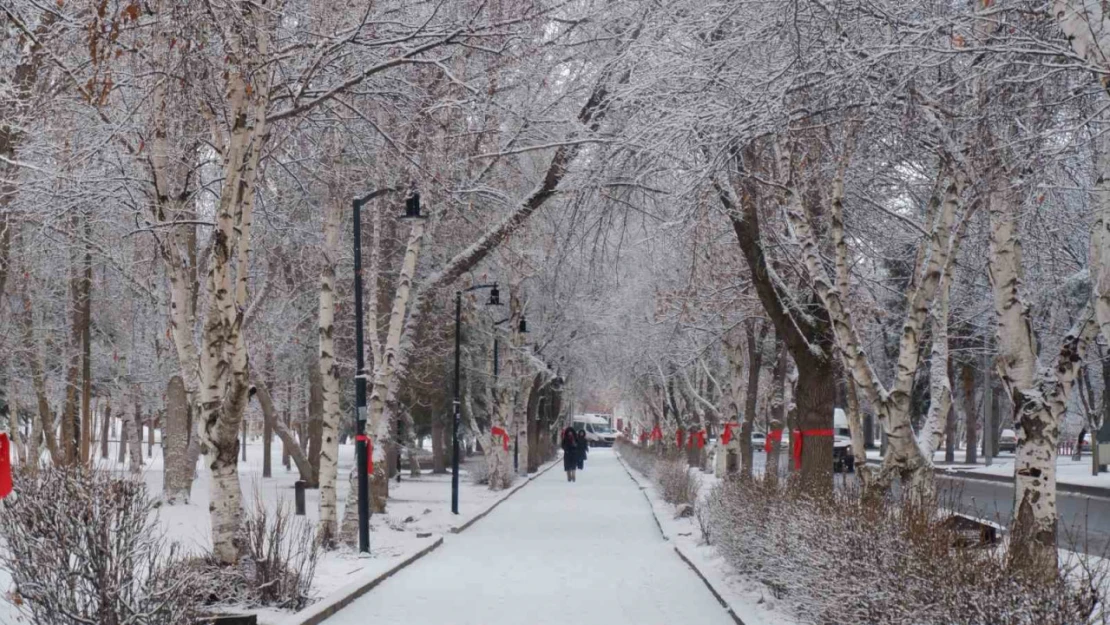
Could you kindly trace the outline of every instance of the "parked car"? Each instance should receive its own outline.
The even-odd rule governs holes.
[[[854,471],[855,460],[852,449],[850,437],[842,436],[834,436],[833,445],[833,467],[834,473],[846,472],[850,473]]]
[[[764,433],[756,432],[752,434],[751,441],[753,448],[759,450],[763,450],[765,446],[766,442],[766,436]]]
[[[998,446],[999,451],[1016,452],[1016,447],[1017,439],[1015,431],[1011,429],[1003,429],[999,437]]]

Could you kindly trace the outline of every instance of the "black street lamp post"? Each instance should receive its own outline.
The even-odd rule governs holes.
[[[500,305],[498,285],[495,283],[472,286],[462,291],[456,291],[455,308],[455,349],[453,401],[452,446],[452,486],[451,509],[453,514],[458,514],[459,485],[459,430],[461,419],[460,389],[461,385],[460,356],[461,320],[461,297],[463,292],[469,292],[481,289],[491,289],[490,299],[488,304],[493,306]]]
[[[366,434],[367,404],[367,376],[364,354],[364,325],[361,254],[361,208],[371,200],[396,190],[392,188],[377,189],[361,198],[352,200],[353,218],[354,294],[356,347],[355,414],[357,482],[358,496],[357,505],[359,536],[359,552],[369,553],[369,505],[368,438]],[[417,214],[419,209],[417,200]]]

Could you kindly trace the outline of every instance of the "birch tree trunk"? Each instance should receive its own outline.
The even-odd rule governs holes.
[[[517,474],[522,477],[527,477],[528,437],[527,408],[534,381],[528,365],[524,334],[519,331],[524,314],[519,277],[515,282],[510,284],[510,336],[511,354],[507,361],[512,370],[507,377],[511,388],[511,411],[507,431],[510,435],[510,454],[514,444],[518,455],[518,465],[515,469]],[[508,466],[513,469],[511,457]]]
[[[803,260],[817,292],[829,313],[835,339],[846,368],[885,422],[888,445],[882,468],[871,486],[885,490],[894,474],[899,474],[910,487],[910,494],[916,501],[931,501],[936,493],[930,455],[924,457],[914,435],[910,415],[913,380],[919,364],[919,339],[930,305],[947,269],[954,243],[951,239],[959,191],[954,180],[940,186],[944,191],[942,199],[935,193],[932,202],[929,235],[918,247],[919,265],[923,265],[909,296],[909,304],[900,342],[895,379],[889,392],[880,382],[863,349],[851,312],[848,308],[848,265],[843,224],[843,181],[846,162],[842,163],[832,185],[830,212],[832,223],[831,231],[836,257],[837,285],[834,289],[821,261],[817,242],[810,226],[808,211],[800,193],[791,190],[787,198],[787,214],[801,245]],[[781,169],[788,172],[790,164],[785,161]],[[942,378],[947,381],[946,364]],[[789,154],[782,157],[787,162]]]
[[[191,467],[189,453],[191,424],[189,418],[189,404],[183,380],[180,376],[173,376],[167,384],[166,395],[166,421],[164,433],[164,484],[163,499],[170,505],[189,502],[191,487],[195,470],[195,462]]]
[[[386,473],[385,451],[390,440],[388,419],[385,414],[386,403],[391,393],[396,393],[394,378],[398,359],[398,351],[405,322],[405,311],[408,306],[413,279],[424,236],[425,224],[423,220],[414,220],[407,244],[391,312],[386,341],[383,347],[381,363],[376,363],[369,406],[368,431],[372,437],[374,447],[373,451],[374,471],[371,481],[371,508],[373,512],[384,513],[388,494],[388,477]]]
[[[1021,295],[1023,273],[1017,216],[1019,205],[1017,192],[998,176],[990,191],[990,275],[997,319],[998,352],[996,365],[1013,407],[1017,436],[1015,471],[1015,498],[1009,559],[1011,563],[1052,579],[1057,575],[1056,459],[1060,420],[1066,410],[1070,393],[1089,344],[1099,332],[1099,325],[1091,311],[1083,311],[1077,324],[1065,338],[1055,367],[1043,377],[1037,376],[1037,343],[1033,333],[1028,307]]]
[[[786,387],[787,351],[781,338],[776,335],[776,362],[772,374],[772,388],[771,411],[768,436],[774,431],[783,429],[785,425],[786,399]],[[766,462],[764,476],[768,483],[775,485],[779,477],[780,451],[781,445],[776,441],[770,441],[770,446],[766,454]]]
[[[754,455],[751,443],[754,419],[756,415],[759,386],[759,377],[761,372],[763,356],[763,347],[769,327],[763,323],[757,338],[754,322],[746,327],[746,336],[748,356],[748,366],[744,415],[741,424],[740,440],[741,448],[741,477],[748,479],[752,478],[754,461]]]
[[[323,429],[322,425],[323,415],[323,379],[318,364],[309,366],[308,379],[309,384],[307,408],[308,412],[307,439],[307,451],[308,459],[313,468],[313,474],[317,477],[316,484],[319,485],[319,479],[321,464],[321,453],[323,438]]]
[[[100,458],[106,460],[109,458],[109,451],[110,427],[112,422],[111,395],[107,395],[105,401],[105,408],[101,419],[100,426],[99,442],[100,446]]]
[[[501,431],[507,434],[513,432],[512,419],[515,379],[514,357],[511,351],[505,350],[509,352],[503,370],[499,376],[494,376],[492,360],[488,368],[492,400],[490,416],[490,429],[486,439],[485,451],[490,490],[499,491],[507,488],[512,485],[513,471],[510,455],[510,449],[503,445],[503,438],[494,432]]]
[[[130,422],[128,441],[128,446],[130,453],[130,462],[129,469],[132,474],[139,474],[143,465],[142,445],[143,425],[143,419],[140,387],[137,385],[133,385],[134,413]]]
[[[318,488],[318,481],[314,469],[305,453],[296,442],[294,435],[279,418],[268,389],[264,384],[258,383],[256,387],[256,395],[261,406],[264,418],[282,442],[284,447],[288,450],[292,461],[296,464],[301,480],[306,481],[306,488]]]
[[[214,554],[221,563],[234,564],[239,558],[237,539],[242,508],[237,466],[239,446],[238,432],[248,398],[250,369],[246,346],[241,327],[247,302],[252,214],[258,168],[266,132],[265,114],[269,99],[266,69],[258,67],[256,76],[246,73],[268,55],[268,13],[243,5],[243,16],[249,24],[249,35],[231,35],[227,40],[232,52],[226,77],[229,117],[232,121],[224,161],[225,178],[222,184],[207,283],[210,302],[203,334],[205,345],[201,360],[202,376],[200,422],[204,424],[204,442],[209,445],[213,489],[210,510]],[[236,274],[233,287],[231,271],[233,245],[236,252]]]
[[[337,483],[338,437],[340,424],[339,371],[335,358],[334,331],[335,293],[335,267],[337,258],[338,232],[342,204],[333,200],[327,214],[325,228],[324,264],[320,279],[318,332],[319,348],[318,362],[319,374],[322,384],[322,443],[320,453],[320,487],[319,522],[317,539],[325,549],[334,548],[338,536],[336,487]]]

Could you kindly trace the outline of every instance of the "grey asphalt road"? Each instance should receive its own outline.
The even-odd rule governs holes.
[[[1057,492],[1057,503],[1060,521],[1058,535],[1058,544],[1062,548],[1110,558],[1110,498],[1095,497]],[[943,507],[995,522],[1008,528],[1012,517],[1014,491],[1012,484],[979,480],[948,477],[938,475],[938,497]],[[754,463],[757,471],[762,471],[765,458],[764,453],[756,453]]]
[[[1058,543],[1061,548],[1102,556],[1110,555],[1110,499],[1058,492],[1057,504],[1060,521],[1058,535]],[[1014,490],[1011,484],[938,476],[938,496],[945,507],[957,509],[961,512],[994,521],[1007,527],[1011,521],[1014,501]]]

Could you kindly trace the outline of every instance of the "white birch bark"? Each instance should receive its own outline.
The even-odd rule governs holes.
[[[189,442],[190,438],[188,412],[188,400],[183,381],[180,376],[174,376],[169,381],[166,392],[166,417],[164,449],[164,481],[163,498],[168,504],[181,503],[188,503],[195,469],[195,462],[190,466]]]
[[[203,426],[203,437],[213,455],[209,467],[212,474],[212,497],[209,505],[214,553],[219,562],[230,564],[239,560],[237,537],[242,508],[238,474],[239,430],[249,391],[249,361],[241,324],[247,304],[252,213],[258,167],[265,135],[265,112],[268,101],[268,85],[265,70],[259,68],[253,76],[247,73],[256,58],[266,58],[268,53],[268,31],[265,14],[249,7],[242,9],[252,31],[249,35],[226,35],[231,54],[226,81],[231,124],[224,164],[225,178],[222,185],[207,284],[209,307],[202,336],[204,348],[201,354],[200,422]],[[235,264],[236,276],[232,285],[232,253],[237,256]],[[255,37],[254,46],[248,45],[247,37]]]
[[[385,408],[394,382],[398,350],[405,321],[405,313],[409,302],[412,284],[425,230],[425,221],[415,220],[411,229],[393,302],[386,341],[383,347],[381,360],[374,368],[372,389],[369,399],[369,411],[367,429],[373,441],[374,474],[371,480],[371,507],[373,512],[384,512],[388,493],[388,477],[386,473],[386,447],[390,439],[390,430]]]
[[[484,443],[490,490],[502,490],[511,486],[513,472],[509,450],[504,449],[503,438],[499,435],[494,435],[494,430],[502,430],[507,433],[513,432],[512,417],[514,406],[514,375],[513,354],[507,348],[504,366],[500,367],[500,373],[494,377],[492,359],[488,367],[490,404],[490,429],[485,438]],[[475,429],[475,436],[480,436],[479,432]]]
[[[320,278],[318,336],[318,368],[322,380],[323,396],[322,439],[319,480],[320,490],[318,540],[327,549],[335,546],[337,535],[337,499],[336,495],[337,479],[338,436],[340,421],[339,374],[334,352],[335,270],[338,249],[338,233],[342,204],[332,200],[326,217],[325,228],[324,264]]]
[[[949,238],[959,198],[954,181],[945,185],[945,196],[928,237],[920,245],[929,251],[925,254],[919,249],[918,257],[925,259],[916,284],[911,290],[908,309],[899,346],[895,378],[889,392],[880,381],[863,349],[848,303],[846,246],[843,234],[843,176],[846,163],[842,163],[833,181],[830,206],[839,288],[834,289],[821,261],[817,242],[809,224],[809,216],[799,193],[792,190],[787,193],[787,216],[801,246],[803,260],[818,295],[828,310],[835,340],[846,368],[884,422],[888,437],[888,451],[874,487],[884,489],[895,472],[902,475],[903,480],[912,484],[911,495],[918,500],[930,500],[935,493],[932,472],[917,444],[909,418],[912,384],[919,362],[919,336],[951,250]],[[782,155],[782,171],[789,171],[789,155]]]
[[[533,377],[528,366],[524,335],[519,330],[521,321],[524,316],[524,309],[521,294],[521,277],[515,270],[509,285],[509,315],[510,348],[506,354],[506,375],[507,399],[510,403],[505,428],[509,436],[509,449],[506,453],[509,473],[513,472],[512,457],[515,444],[519,462],[516,472],[522,476],[527,476],[527,403],[533,384]]]
[[[1037,372],[1037,343],[1032,328],[1028,307],[1021,295],[1023,274],[1017,212],[1020,205],[1016,192],[1007,182],[996,179],[990,191],[990,275],[996,313],[998,350],[996,365],[1004,386],[1012,401],[1018,440],[1015,467],[1015,498],[1009,558],[1011,562],[1054,578],[1057,573],[1057,554],[1056,459],[1060,424],[1087,348],[1100,329],[1092,310],[1083,311],[1075,328],[1066,336],[1053,368]]]

